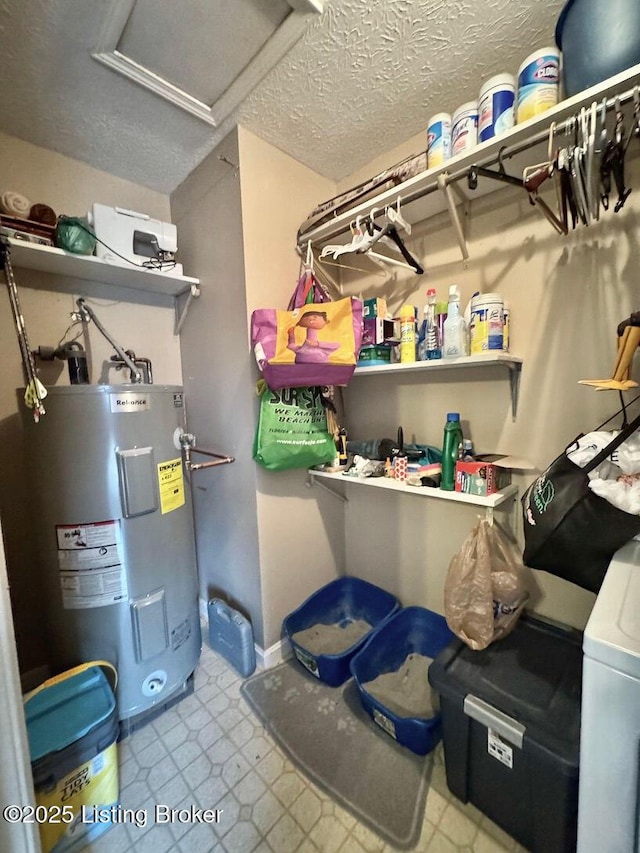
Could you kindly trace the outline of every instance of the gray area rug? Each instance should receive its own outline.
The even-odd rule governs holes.
[[[329,687],[304,670],[298,662],[291,660],[253,676],[242,684],[241,693],[267,729],[296,766],[339,804],[391,845],[404,849],[414,846],[419,839],[432,767],[432,755],[419,756],[399,745],[376,725],[361,706],[358,691],[353,678],[338,688]]]

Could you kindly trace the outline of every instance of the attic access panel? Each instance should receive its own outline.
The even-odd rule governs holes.
[[[302,35],[313,14],[321,13],[324,0],[189,0],[176,4],[171,0],[113,0],[93,58],[172,103],[215,127],[234,111],[274,66],[279,62]]]

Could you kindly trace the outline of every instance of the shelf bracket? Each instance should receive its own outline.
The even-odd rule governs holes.
[[[513,422],[515,422],[517,413],[520,380],[522,364],[519,361],[508,365],[509,372],[512,415]]]
[[[451,185],[449,182],[449,176],[446,171],[438,175],[437,180],[438,187],[443,193],[447,204],[449,215],[464,262],[469,258],[469,254],[466,240],[456,205]]]
[[[348,503],[348,499],[344,496],[335,491],[324,483],[315,478],[311,472],[308,473],[306,484],[308,488],[312,488],[317,487],[322,489],[343,503]]]
[[[193,299],[200,296],[200,287],[193,283],[188,291],[175,297],[175,312],[174,335],[179,335],[186,318]],[[182,304],[180,304],[181,297],[186,297],[182,300]]]

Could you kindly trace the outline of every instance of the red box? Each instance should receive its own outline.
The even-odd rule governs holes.
[[[481,496],[487,496],[499,491],[496,465],[483,461],[465,462],[457,461],[456,467],[455,491],[463,493]]]

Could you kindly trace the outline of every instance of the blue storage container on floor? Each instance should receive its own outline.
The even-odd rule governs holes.
[[[363,685],[376,679],[380,674],[398,672],[409,654],[416,653],[433,659],[455,638],[447,625],[444,617],[425,608],[412,606],[400,610],[377,631],[351,662],[351,669],[363,706],[381,728],[402,744],[417,754],[425,755],[436,746],[441,736],[440,713],[426,718],[399,716],[368,692]]]
[[[117,748],[118,722],[115,696],[102,668],[116,672],[107,662],[89,662],[49,679],[25,697],[24,707],[37,807],[51,815],[51,822],[41,822],[39,828],[43,853],[69,853],[84,847],[113,825],[113,810],[117,805],[119,793]]]
[[[392,594],[366,581],[353,577],[343,577],[331,582],[317,591],[284,619],[283,629],[299,662],[318,678],[331,686],[339,686],[350,677],[349,665],[351,660],[379,625],[399,608],[399,602]],[[318,625],[338,625],[343,628],[358,620],[363,620],[372,626],[371,630],[348,648],[338,654],[315,654],[292,639],[293,635]]]
[[[253,673],[256,667],[256,662],[253,632],[251,624],[241,613],[217,597],[208,601],[209,642],[210,647],[224,656],[243,677],[248,677]]]

